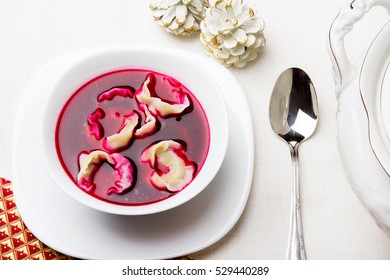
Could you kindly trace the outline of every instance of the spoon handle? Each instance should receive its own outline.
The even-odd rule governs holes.
[[[289,144],[291,154],[292,164],[293,174],[292,172],[293,181],[291,199],[291,206],[290,227],[288,243],[287,254],[286,258],[289,260],[306,260],[306,255],[304,243],[301,216],[300,190],[299,181],[299,172],[298,149],[298,144],[293,145]]]

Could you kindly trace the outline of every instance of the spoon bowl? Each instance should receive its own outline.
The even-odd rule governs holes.
[[[317,119],[317,112],[318,110],[316,93],[312,82],[309,76],[302,70],[298,68],[290,68],[281,73],[277,80],[271,97],[269,114],[271,126],[275,133],[291,145],[295,146],[312,135],[316,129]]]
[[[290,68],[281,73],[276,82],[273,90],[270,102],[269,111],[270,124],[275,133],[288,143],[290,150],[293,167],[293,180],[291,206],[290,229],[287,252],[287,259],[294,259],[301,260],[306,258],[300,210],[301,210],[298,162],[298,148],[299,144],[310,137],[315,131],[318,118],[318,109],[316,93],[312,81],[304,70],[297,68]]]

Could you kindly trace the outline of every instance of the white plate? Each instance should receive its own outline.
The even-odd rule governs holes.
[[[204,56],[182,52],[186,57],[190,57],[199,63],[213,75],[223,92],[228,107],[229,119],[229,141],[227,154],[220,171],[207,189],[189,202],[179,207],[162,213],[144,216],[122,216],[102,213],[79,204],[55,185],[44,166],[39,147],[39,126],[41,115],[40,107],[54,81],[45,79],[48,73],[55,76],[81,54],[77,52],[50,62],[33,77],[24,94],[16,122],[13,152],[13,187],[16,204],[23,220],[35,236],[47,245],[60,252],[79,258],[88,259],[163,259],[176,257],[192,253],[208,247],[223,237],[236,224],[244,209],[249,195],[252,182],[254,158],[253,127],[250,111],[244,92],[234,77],[228,70]]]

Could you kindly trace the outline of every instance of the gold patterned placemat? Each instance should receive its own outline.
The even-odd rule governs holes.
[[[73,258],[56,251],[44,244],[35,237],[26,226],[22,220],[15,204],[12,188],[12,183],[6,179],[0,178],[0,259],[5,260],[69,260]]]

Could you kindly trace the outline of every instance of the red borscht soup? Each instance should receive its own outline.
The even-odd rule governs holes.
[[[58,156],[64,169],[75,185],[85,192],[97,198],[111,203],[123,205],[142,205],[156,202],[167,198],[179,192],[189,185],[199,172],[205,161],[208,152],[210,136],[207,118],[198,100],[185,86],[175,79],[166,75],[152,71],[136,69],[124,69],[101,75],[86,83],[73,94],[63,108],[58,119],[55,138]]]

